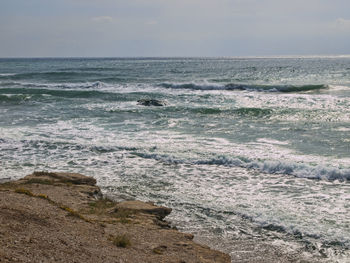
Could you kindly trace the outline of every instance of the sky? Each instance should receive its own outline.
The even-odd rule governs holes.
[[[350,0],[344,0],[29,0],[0,0],[0,57],[148,57],[161,56],[262,56],[285,55],[329,55],[350,54]]]

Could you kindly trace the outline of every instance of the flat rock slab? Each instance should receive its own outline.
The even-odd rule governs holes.
[[[171,213],[172,209],[170,208],[160,206],[156,206],[152,203],[148,202],[136,201],[125,201],[117,204],[115,208],[115,212],[117,212],[122,209],[125,210],[130,210],[135,212],[151,214],[155,215],[157,218],[161,220]]]
[[[92,185],[92,186],[96,185],[96,181],[97,180],[92,177],[85,176],[81,174],[77,173],[62,173],[42,172],[34,172],[33,174],[26,177],[24,179],[28,180],[36,178],[43,178],[41,179],[47,178],[55,180],[60,182],[69,183],[80,185]]]

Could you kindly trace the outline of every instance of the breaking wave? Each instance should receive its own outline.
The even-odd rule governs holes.
[[[205,115],[226,114],[235,115],[249,117],[265,117],[270,115],[273,113],[273,109],[263,108],[244,107],[233,109],[225,109],[206,107],[201,107],[197,108],[190,108],[191,112]]]
[[[344,169],[333,167],[329,167],[321,165],[313,166],[305,164],[299,163],[267,160],[263,161],[251,160],[247,158],[231,158],[224,156],[218,156],[214,158],[202,160],[187,160],[171,157],[173,156],[154,154],[140,153],[136,152],[134,154],[140,157],[148,159],[152,159],[163,162],[177,164],[211,165],[221,165],[230,167],[239,167],[258,170],[264,173],[275,174],[284,174],[302,178],[324,180],[333,181],[337,180],[342,181],[350,181],[350,168]]]
[[[16,73],[0,73],[0,78],[3,77],[7,77],[16,75]]]
[[[70,83],[63,83],[65,84],[57,83],[37,83],[25,82],[11,81],[7,81],[5,82],[0,82],[0,86],[5,87],[14,87],[35,88],[41,88],[72,89],[101,89],[105,87],[105,83],[98,81],[94,82],[90,82]]]
[[[300,92],[304,92],[318,90],[330,88],[328,87],[330,86],[321,84],[309,85],[261,85],[239,84],[231,83],[222,85],[205,83],[204,84],[190,83],[163,83],[159,85],[165,88],[174,89],[178,89],[201,90],[238,90],[266,92],[281,92],[285,93]]]
[[[0,101],[16,101],[22,98],[28,98],[32,95],[42,96],[49,95],[56,97],[71,98],[95,98],[110,101],[122,101],[127,99],[124,95],[119,93],[107,92],[95,90],[79,90],[57,89],[51,89],[29,88],[2,88],[0,91]]]
[[[70,79],[74,77],[77,78],[89,77],[91,76],[91,72],[87,72],[67,71],[54,71],[50,72],[36,72],[16,73],[17,74],[11,73],[4,73],[0,75],[1,78],[13,80],[34,79],[40,78],[41,79]],[[99,75],[95,71],[94,75]]]
[[[0,94],[0,103],[13,104],[19,104],[25,101],[30,100],[31,96],[23,94],[12,95],[6,94]]]

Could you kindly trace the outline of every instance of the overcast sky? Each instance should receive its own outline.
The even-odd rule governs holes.
[[[344,0],[0,0],[0,57],[38,57],[85,56],[89,57],[104,56],[237,56],[350,54],[350,0]]]

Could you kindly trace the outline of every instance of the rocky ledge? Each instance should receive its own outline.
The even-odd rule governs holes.
[[[104,198],[94,178],[84,176],[80,174],[64,173],[35,172],[19,180],[0,184],[0,262],[118,262],[122,263],[165,262],[183,263],[198,262],[230,262],[230,256],[194,242],[191,234],[182,233],[173,228],[163,219],[171,212],[170,208],[156,206],[152,203],[147,203],[139,201],[131,201],[117,202]]]

